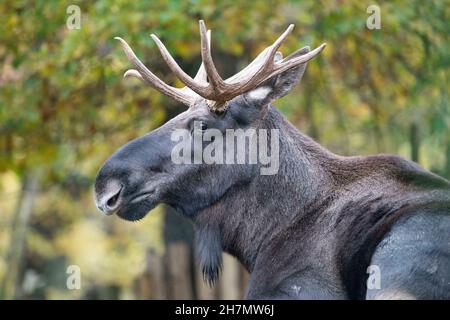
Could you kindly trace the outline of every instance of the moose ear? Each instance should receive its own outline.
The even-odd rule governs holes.
[[[245,94],[248,100],[256,101],[254,100],[265,102],[275,100],[284,96],[291,91],[294,86],[300,82],[306,68],[306,62],[294,68],[288,70],[266,81],[257,88]],[[288,61],[292,59],[310,52],[310,47],[306,46],[293,53],[284,59],[284,61]],[[277,52],[274,59],[276,62],[282,59],[281,53]]]
[[[306,68],[307,62],[294,68],[288,70],[282,73],[277,76],[274,85],[273,83],[272,91],[270,95],[270,99],[274,100],[282,97],[289,93],[293,88],[295,86],[299,83],[302,78]],[[310,47],[306,46],[298,50],[287,57],[284,61],[287,61],[310,52]]]

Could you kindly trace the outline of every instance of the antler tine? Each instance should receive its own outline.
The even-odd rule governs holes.
[[[242,93],[250,90],[252,86],[256,86],[263,82],[266,77],[265,76],[271,72],[274,66],[274,58],[278,50],[282,43],[295,27],[291,23],[286,30],[275,41],[271,46],[267,47],[245,68],[235,75],[224,81],[228,84],[232,84],[235,89]]]
[[[274,60],[274,57],[277,51],[281,45],[282,43],[286,38],[292,31],[294,27],[294,24],[290,24],[286,30],[284,31],[282,35],[280,35],[278,39],[269,47],[270,49],[270,53],[267,59],[269,64],[273,64]]]
[[[326,43],[324,43],[320,45],[320,46],[309,52],[300,56],[293,58],[290,56],[282,60],[277,64],[276,63],[274,71],[270,74],[268,78],[272,77],[298,65],[303,64],[307,62],[315,57],[326,47]]]
[[[205,97],[212,100],[213,100],[219,96],[221,92],[225,90],[226,85],[225,83],[218,73],[216,68],[213,62],[210,50],[210,42],[208,38],[204,21],[200,19],[199,23],[201,39],[201,54],[203,63],[210,83],[212,87],[212,91],[214,92],[215,96]]]
[[[133,69],[128,69],[124,74],[124,78],[131,77],[135,77],[139,79],[144,82],[146,82],[145,81],[141,74],[137,70]]]
[[[207,86],[203,86],[197,81],[184,72],[168,51],[164,44],[160,40],[155,34],[151,34],[152,39],[154,40],[164,60],[173,73],[187,86],[193,90],[193,91],[202,96],[208,95]]]
[[[180,89],[170,86],[165,83],[161,80],[148,69],[145,66],[137,57],[131,48],[126,41],[119,37],[114,38],[120,42],[129,61],[134,65],[137,70],[133,69],[128,70],[124,75],[124,77],[132,76],[141,79],[147,83],[155,89],[168,96],[169,96],[182,103],[189,106],[193,103],[195,98],[192,96],[187,94]]]
[[[198,71],[194,79],[196,81],[207,83],[207,75],[203,61],[202,62]],[[207,33],[208,42],[209,48],[209,52],[211,49],[211,45],[210,47],[211,41],[211,30],[208,30]]]

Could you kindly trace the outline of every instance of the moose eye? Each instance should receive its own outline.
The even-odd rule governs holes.
[[[206,122],[201,120],[195,120],[191,125],[191,133],[195,131],[205,132],[208,128],[208,126]]]
[[[205,131],[208,127],[206,122],[200,120],[196,120],[194,123],[193,129],[201,131]]]

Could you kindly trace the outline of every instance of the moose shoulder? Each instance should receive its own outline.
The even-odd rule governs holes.
[[[156,36],[152,36],[169,67],[186,86],[182,90],[167,85],[144,66],[124,40],[118,38],[135,69],[129,70],[124,75],[139,78],[157,90],[188,106],[187,110],[152,132],[123,146],[108,159],[98,173],[95,185],[95,197],[98,208],[106,214],[115,214],[126,220],[139,220],[159,203],[166,203],[194,221],[197,233],[198,249],[203,271],[208,281],[214,282],[219,275],[223,249],[236,257],[251,272],[246,298],[301,299],[362,299],[431,298],[450,299],[450,183],[409,161],[394,156],[344,157],[333,154],[296,129],[270,103],[287,94],[301,79],[308,61],[320,53],[324,45],[312,50],[305,47],[284,58],[277,50],[292,29],[292,25],[270,46],[265,49],[250,65],[229,79],[223,80],[217,72],[210,54],[210,32],[200,20],[202,65],[194,79],[184,73]],[[170,156],[177,143],[171,138],[175,131],[184,130],[193,141],[196,134],[207,134],[208,130],[220,133],[249,129],[259,132],[277,132],[277,173],[268,175],[261,174],[261,163],[175,163]],[[368,269],[375,265],[380,277],[377,287],[367,286]],[[219,144],[219,139],[210,139],[205,148]],[[236,152],[236,148],[223,148],[225,153]],[[194,158],[196,150],[194,146],[191,150]],[[270,143],[269,151],[276,152]]]

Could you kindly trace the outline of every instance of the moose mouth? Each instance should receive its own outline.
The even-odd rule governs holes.
[[[155,190],[151,190],[153,191],[148,191],[139,193],[135,195],[128,201],[121,206],[116,213],[117,216],[124,220],[129,221],[137,221],[143,219],[158,203],[157,199],[153,195],[155,194]]]

